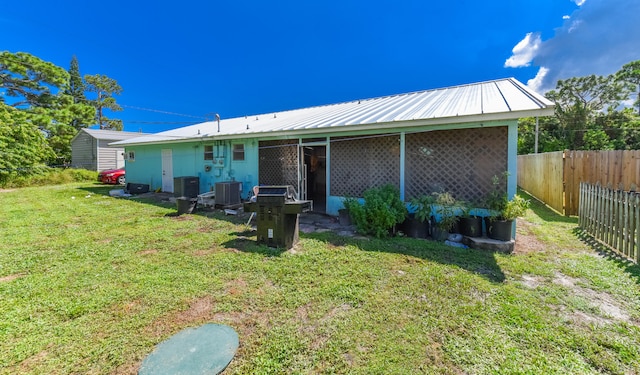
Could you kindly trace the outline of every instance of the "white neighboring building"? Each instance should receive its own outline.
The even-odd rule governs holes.
[[[112,142],[121,141],[146,135],[145,133],[94,129],[89,129],[85,128],[80,130],[71,141],[72,155],[71,167],[76,168],[81,168],[90,170],[101,171],[111,169],[124,168],[124,147],[110,147],[108,144]]]

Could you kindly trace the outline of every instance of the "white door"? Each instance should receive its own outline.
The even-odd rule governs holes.
[[[116,151],[115,149],[116,159],[116,169],[125,167],[124,154],[124,149],[117,149]]]
[[[174,188],[173,183],[173,178],[172,155],[172,149],[162,149],[162,192],[173,192]]]

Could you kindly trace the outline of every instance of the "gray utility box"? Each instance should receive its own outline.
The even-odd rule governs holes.
[[[297,201],[292,193],[293,189],[291,186],[260,186],[255,202],[249,202],[244,204],[244,210],[247,212],[257,212],[257,242],[272,247],[281,247],[289,249],[297,242],[299,230],[299,214],[310,210],[312,201]]]
[[[176,199],[178,215],[186,213],[191,213],[194,211],[197,204],[197,197],[199,193],[199,177],[193,176],[174,177],[174,195]]]
[[[241,201],[241,182],[237,181],[227,181],[225,182],[221,182],[215,183],[215,201],[216,205],[223,206],[229,206],[240,205]]]
[[[199,177],[193,176],[184,176],[180,177],[174,177],[174,197],[197,198],[199,191]]]

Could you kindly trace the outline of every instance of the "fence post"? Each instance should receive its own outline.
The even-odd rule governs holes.
[[[624,196],[624,215],[623,213],[624,219],[623,238],[624,240],[622,249],[625,255],[629,256],[629,242],[630,238],[629,233],[629,195],[627,192],[623,192]]]
[[[635,196],[635,236],[636,236],[640,237],[640,197],[638,194],[634,194]],[[632,259],[635,259],[636,263],[640,263],[640,245],[637,237],[636,237],[635,246],[634,245],[635,257]]]

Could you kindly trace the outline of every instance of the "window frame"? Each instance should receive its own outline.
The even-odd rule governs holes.
[[[245,161],[245,147],[244,143],[238,143],[232,145],[232,161]]]
[[[203,160],[208,161],[213,161],[214,159],[214,146],[212,145],[204,145],[203,151],[204,150],[203,156]],[[209,148],[209,152],[208,150]]]

